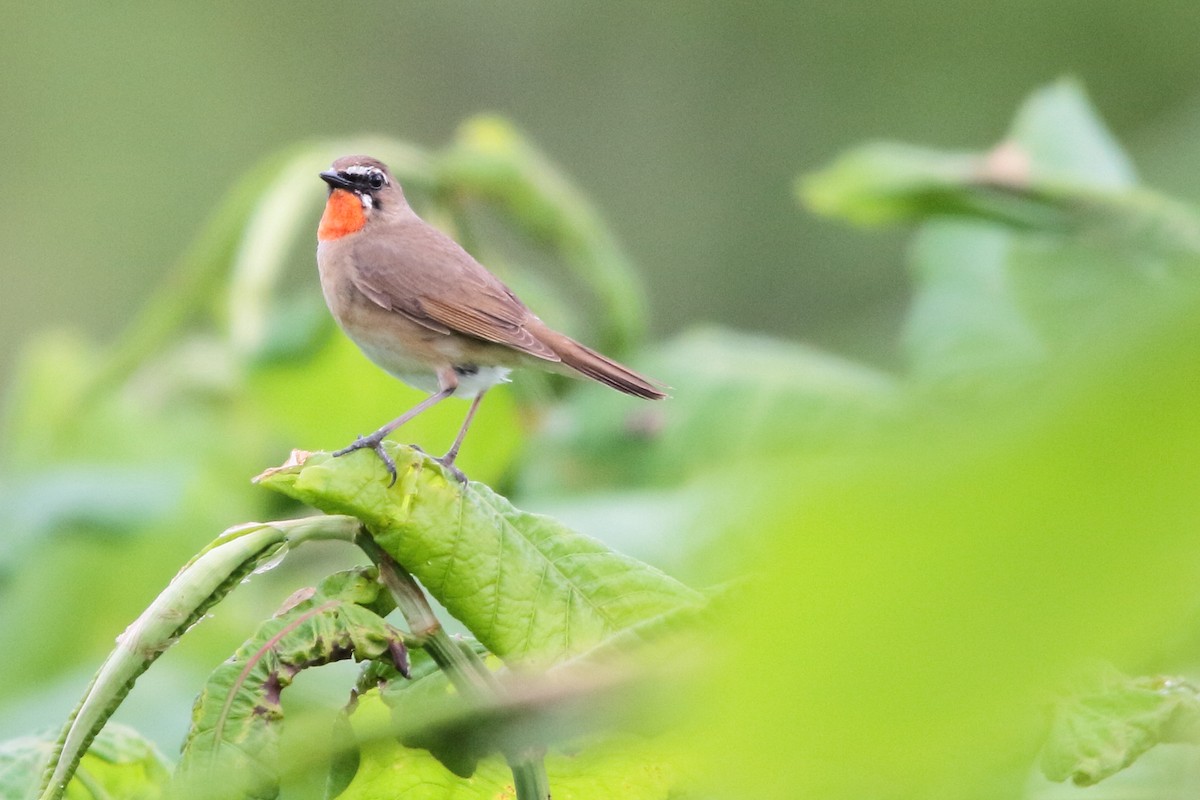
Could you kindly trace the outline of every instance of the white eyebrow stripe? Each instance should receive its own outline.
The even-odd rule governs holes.
[[[390,181],[387,177],[383,170],[376,167],[367,165],[355,164],[339,171],[342,173],[348,175],[368,177],[379,176],[384,185],[389,185]]]

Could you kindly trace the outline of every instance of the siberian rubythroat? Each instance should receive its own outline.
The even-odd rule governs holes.
[[[661,385],[546,326],[505,285],[450,238],[418,217],[408,204],[402,190],[383,162],[362,155],[339,158],[320,176],[330,187],[318,234],[317,261],[325,300],[342,329],[374,363],[406,383],[431,393],[425,400],[369,435],[334,453],[335,457],[364,448],[374,449],[396,481],[396,465],[380,444],[394,430],[450,395],[473,400],[451,448],[439,461],[462,478],[453,464],[482,397],[491,386],[506,380],[511,368],[527,366],[590,378],[628,394],[649,399],[665,398]]]

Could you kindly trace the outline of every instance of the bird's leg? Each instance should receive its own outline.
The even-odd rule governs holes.
[[[382,442],[391,432],[443,400],[451,396],[457,388],[457,384],[447,385],[443,382],[442,388],[399,417],[367,436],[359,436],[352,444],[333,453],[334,457],[342,456],[360,449],[371,448],[383,462],[391,478],[389,487],[395,484],[398,475],[394,461],[382,447]]]
[[[466,476],[456,467],[454,463],[469,427],[485,393],[486,388],[475,397],[469,409],[465,419],[450,449],[440,458],[436,460],[452,473],[462,484],[467,482]]]

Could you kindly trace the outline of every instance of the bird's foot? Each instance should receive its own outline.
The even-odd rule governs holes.
[[[361,449],[372,449],[384,464],[390,476],[389,488],[395,484],[398,476],[395,462],[383,447],[382,443],[385,437],[378,432],[368,436],[359,436],[352,444],[333,453],[333,457],[339,457]]]
[[[449,453],[439,458],[433,459],[454,476],[460,484],[466,485],[468,482],[466,475],[459,469],[454,464],[456,454]]]
[[[410,448],[428,457],[433,461],[439,464],[453,475],[460,483],[465,485],[468,481],[466,475],[459,469],[454,464],[457,454],[456,452],[450,452],[440,457],[433,457],[417,444],[409,444]]]

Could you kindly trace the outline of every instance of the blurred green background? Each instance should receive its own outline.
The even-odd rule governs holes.
[[[1187,0],[1145,3],[1020,1],[1007,3],[615,2],[584,4],[550,2],[328,3],[9,3],[4,13],[5,45],[0,51],[0,94],[5,168],[0,176],[0,342],[0,373],[30,329],[60,322],[108,337],[138,308],[149,287],[189,240],[225,189],[267,154],[305,137],[374,131],[436,147],[464,117],[483,110],[506,114],[572,175],[607,218],[647,279],[656,331],[673,332],[701,319],[784,334],[889,363],[904,295],[903,237],[893,232],[868,238],[798,212],[789,188],[793,175],[823,163],[849,143],[881,136],[948,147],[975,147],[1000,136],[1013,109],[1030,88],[1066,72],[1079,76],[1152,185],[1194,196],[1200,188],[1193,169],[1200,118],[1200,51],[1194,45],[1200,10]]]
[[[647,283],[652,347],[621,355],[674,386],[676,398],[648,413],[598,388],[575,385],[562,405],[534,381],[491,396],[464,454],[463,468],[526,503],[702,586],[762,557],[769,573],[729,648],[734,671],[772,666],[767,679],[715,687],[716,712],[768,797],[849,777],[844,796],[887,796],[933,785],[947,796],[1014,796],[1041,742],[1036,706],[1082,658],[1106,658],[1133,675],[1196,669],[1194,535],[1196,298],[1187,280],[1200,260],[1194,245],[1180,256],[1166,224],[1145,242],[1096,236],[1095,217],[1067,235],[1049,225],[1018,234],[992,218],[866,233],[800,210],[793,181],[867,140],[900,139],[948,151],[983,151],[1002,138],[1030,92],[1063,74],[1075,75],[1149,187],[1186,199],[1200,197],[1200,12],[1192,3],[933,4],[677,3],[537,4],[45,5],[8,8],[0,64],[5,138],[0,375],[8,376],[25,341],[39,342],[7,404],[0,505],[10,516],[0,561],[0,640],[35,644],[4,670],[3,737],[59,721],[118,632],[200,545],[230,523],[303,513],[244,480],[294,446],[331,447],[382,421],[409,397],[336,337],[293,344],[300,357],[271,361],[223,339],[220,302],[202,335],[173,342],[93,404],[88,369],[103,360],[91,343],[43,336],[62,326],[107,343],[132,317],[232,186],[265,159],[305,140],[375,133],[442,151],[467,117],[486,110],[506,117],[594,204]],[[355,558],[315,546],[249,586],[159,663],[121,712],[168,751],[181,734],[198,681],[292,590]],[[1068,85],[1043,93],[1026,133],[1039,179],[1065,165],[1075,185],[1064,206],[1078,213],[1095,188],[1120,189],[1117,222],[1163,221],[1123,171],[1125,163]],[[317,289],[307,242],[286,269],[302,294]],[[414,441],[449,436],[461,407],[409,429]],[[345,672],[293,690],[341,697]],[[798,764],[780,790],[769,762]],[[1100,145],[1046,155],[1041,142]],[[729,738],[714,737],[710,764],[721,764]]]

